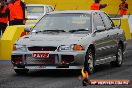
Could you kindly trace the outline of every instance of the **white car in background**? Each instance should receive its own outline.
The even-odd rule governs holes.
[[[26,6],[27,16],[27,20],[26,24],[34,24],[46,14],[46,13],[54,11],[54,7],[49,5],[39,4],[27,4]]]

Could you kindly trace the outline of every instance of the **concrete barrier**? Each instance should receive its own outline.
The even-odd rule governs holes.
[[[121,28],[124,30],[125,34],[127,40],[131,39],[131,35],[130,28],[128,20],[128,18],[124,18],[123,17],[122,22]]]
[[[132,32],[132,15],[129,15],[128,17],[130,29],[131,34]]]
[[[131,35],[130,28],[128,20],[128,18],[121,18],[121,28],[124,30],[126,39],[127,40],[131,39]],[[118,21],[117,20],[113,20],[114,23],[117,24],[118,24]]]
[[[0,60],[10,60],[11,58],[11,54],[13,47],[13,45],[17,39],[22,35],[20,34],[24,31],[24,27],[26,26],[8,26],[2,37],[0,41]]]

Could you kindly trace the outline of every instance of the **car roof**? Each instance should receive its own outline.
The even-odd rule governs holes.
[[[84,13],[91,14],[95,12],[102,12],[104,11],[96,10],[66,10],[62,11],[54,11],[46,14],[52,14],[65,13],[70,13],[68,14],[73,13],[77,14],[80,13]]]
[[[52,5],[40,4],[28,4],[25,6],[50,6]]]

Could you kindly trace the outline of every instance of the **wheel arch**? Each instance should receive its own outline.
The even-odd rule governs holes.
[[[124,53],[125,48],[124,47],[124,43],[121,39],[118,43],[119,46],[120,44]]]
[[[92,49],[94,52],[95,55],[95,48],[94,44],[90,44],[88,48],[88,49]]]

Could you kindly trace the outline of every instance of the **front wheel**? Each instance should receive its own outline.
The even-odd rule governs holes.
[[[111,64],[113,66],[120,67],[122,65],[123,57],[123,50],[121,46],[122,45],[119,45],[116,55],[116,61],[112,61]]]
[[[94,67],[95,67],[94,63],[94,59],[95,55],[93,50],[91,49],[89,49],[86,54],[84,65],[84,68],[86,68],[89,74],[95,73],[94,72]]]

